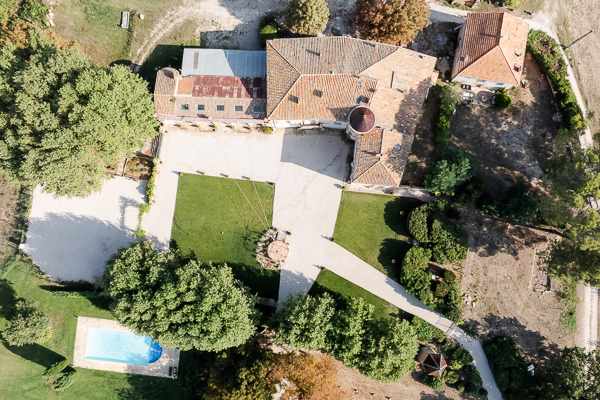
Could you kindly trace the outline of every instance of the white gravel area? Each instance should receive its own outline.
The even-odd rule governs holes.
[[[135,239],[134,232],[137,228],[138,207],[144,200],[146,182],[119,177],[107,180],[101,191],[84,198],[56,198],[53,194],[43,193],[40,187],[35,189],[33,199],[26,242],[22,249],[30,256],[35,264],[53,280],[76,281],[80,280],[93,281],[102,276],[107,259],[122,246],[127,246]]]

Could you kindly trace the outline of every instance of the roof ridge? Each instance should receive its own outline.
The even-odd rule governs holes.
[[[281,98],[277,104],[273,109],[269,115],[267,117],[274,114],[289,93],[292,89],[297,83],[302,75],[303,75],[295,66],[291,64],[287,58],[282,55],[276,47],[272,45],[271,41],[266,42],[285,62],[292,67],[294,71],[298,74],[292,84]]]

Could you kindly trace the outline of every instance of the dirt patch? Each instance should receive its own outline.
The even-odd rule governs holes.
[[[484,340],[493,336],[507,335],[513,338],[528,362],[533,362],[537,365],[561,347],[579,345],[578,339],[581,335],[582,323],[578,324],[578,331],[569,332],[559,322],[563,306],[554,292],[542,294],[532,288],[538,273],[540,256],[557,237],[551,233],[510,224],[505,221],[482,216],[478,211],[471,207],[463,212],[463,220],[470,237],[469,242],[471,250],[464,264],[462,277],[461,288],[476,303],[470,302],[465,306],[463,319],[475,327]],[[556,290],[560,289],[560,282],[554,282],[552,286]],[[583,314],[578,310],[581,319]]]
[[[430,164],[435,158],[436,147],[435,142],[435,131],[439,115],[441,100],[439,96],[441,90],[441,86],[437,85],[430,89],[429,93],[422,110],[422,113],[415,129],[415,135],[410,154],[402,179],[402,184],[412,186],[421,186],[427,169]]]
[[[531,182],[535,187],[543,176],[542,162],[552,154],[552,139],[558,130],[559,124],[553,120],[553,96],[549,85],[536,62],[527,54],[523,79],[526,83],[526,88],[514,89],[511,94],[514,98],[511,106],[503,111],[491,107],[469,106],[459,106],[451,122],[451,132],[453,136],[451,145],[472,154],[478,174],[486,183],[486,189],[497,199],[501,198],[505,187],[513,185],[520,179]]]
[[[18,238],[14,236],[18,233],[15,232],[18,215],[17,214],[17,204],[19,196],[19,189],[10,185],[0,176],[0,261],[14,252],[20,240],[20,232]]]

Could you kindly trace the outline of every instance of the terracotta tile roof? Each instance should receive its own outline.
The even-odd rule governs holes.
[[[461,30],[463,39],[459,42],[456,53],[458,68],[455,75],[462,75],[471,77],[516,85],[520,82],[524,61],[529,25],[525,22],[507,13],[469,13]]]
[[[359,135],[356,143],[354,155],[354,168],[351,182],[356,183],[389,186],[399,186],[403,173],[410,151],[412,145],[413,137],[412,133],[408,134],[381,128],[377,128],[367,134]]]
[[[177,70],[170,68],[158,70],[154,96],[156,113],[160,116],[193,117],[211,117],[224,119],[231,118],[241,119],[256,118],[264,118],[266,114],[266,79],[259,77],[213,76],[196,76],[182,77]],[[255,107],[261,107],[261,113],[255,113]],[[223,110],[216,111],[218,106],[224,106]],[[198,110],[197,105],[203,106],[203,110]],[[236,111],[236,107],[241,107],[242,111]]]
[[[359,103],[370,106],[377,116],[378,126],[412,132],[434,75],[435,58],[395,46],[376,43],[345,37],[327,37],[323,38],[278,39],[267,42],[268,118],[276,120],[339,120],[346,121],[348,112]]]

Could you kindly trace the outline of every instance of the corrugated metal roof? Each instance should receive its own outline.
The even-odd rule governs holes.
[[[201,75],[206,76],[225,76],[248,77],[266,77],[266,51],[260,51],[230,50],[212,49],[184,48],[181,75],[185,76]]]

